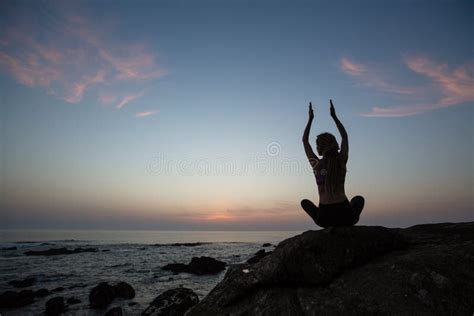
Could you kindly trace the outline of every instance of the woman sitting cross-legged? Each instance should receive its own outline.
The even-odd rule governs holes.
[[[344,127],[337,117],[331,99],[330,102],[330,113],[335,122],[340,134],[342,138],[341,147],[339,152],[339,145],[335,137],[329,133],[322,133],[316,137],[317,152],[323,158],[318,158],[314,152],[308,140],[311,126],[314,116],[311,102],[309,105],[309,119],[303,135],[303,143],[306,154],[315,175],[320,198],[319,207],[315,205],[309,200],[305,199],[301,201],[301,206],[317,225],[322,227],[337,226],[351,226],[357,223],[365,202],[363,196],[355,196],[349,201],[345,193],[344,187],[346,171],[346,166],[348,159],[348,137]]]

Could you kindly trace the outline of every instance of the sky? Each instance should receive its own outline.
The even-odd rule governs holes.
[[[328,131],[341,139],[329,114],[329,99],[333,100],[338,115],[349,135],[349,156],[346,179],[347,198],[362,194],[366,204],[358,224],[403,227],[427,223],[473,221],[474,57],[473,53],[474,7],[473,1],[210,1],[4,1],[0,2],[1,229],[147,229],[170,230],[296,230],[319,229],[300,207],[301,199],[319,200],[315,179],[305,155],[301,138],[307,119],[310,100],[316,112],[310,138],[314,147],[317,134]]]

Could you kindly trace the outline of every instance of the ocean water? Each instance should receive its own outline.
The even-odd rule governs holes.
[[[201,299],[223,278],[225,271],[214,275],[198,276],[186,273],[174,274],[170,271],[164,271],[160,268],[169,263],[189,263],[192,257],[207,256],[232,264],[244,262],[255,254],[259,249],[273,250],[274,246],[262,248],[263,243],[277,244],[285,239],[299,234],[303,231],[112,231],[94,231],[0,230],[0,287],[0,293],[9,290],[20,291],[7,283],[12,280],[21,280],[28,277],[35,277],[37,281],[33,286],[24,289],[37,290],[43,288],[50,290],[60,287],[65,289],[42,298],[36,298],[34,303],[25,307],[14,309],[0,309],[0,315],[40,315],[44,312],[46,300],[61,295],[65,300],[71,296],[80,299],[82,303],[70,305],[67,315],[103,315],[106,310],[93,310],[88,307],[88,296],[91,289],[102,281],[114,282],[124,281],[133,286],[136,292],[135,298],[128,300],[115,299],[109,307],[121,306],[127,315],[139,315],[155,297],[166,290],[182,286],[192,289]],[[61,247],[72,249],[79,247],[96,247],[99,252],[87,252],[75,254],[50,256],[25,256],[24,251],[54,248]],[[174,243],[197,243],[205,243],[197,246],[173,246]],[[9,247],[17,247],[17,250],[2,250]],[[129,302],[137,302],[134,306],[129,306]]]

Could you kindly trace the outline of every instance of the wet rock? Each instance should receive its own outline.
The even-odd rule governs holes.
[[[225,270],[226,263],[215,259],[210,257],[200,256],[202,257],[193,257],[189,264],[175,263],[165,265],[162,269],[167,270],[173,271],[175,273],[185,272],[200,275],[211,274],[215,274],[221,271]]]
[[[135,291],[133,287],[129,284],[125,282],[120,282],[113,286],[115,294],[116,297],[120,297],[126,299],[130,299],[135,297]]]
[[[113,307],[106,312],[104,316],[120,316],[124,315],[121,307]]]
[[[316,231],[308,231],[280,242],[272,253],[255,263],[245,263],[230,266],[223,279],[202,301],[187,312],[185,316],[202,315],[304,315],[348,314],[353,315],[375,314],[470,315],[474,309],[474,269],[474,222],[466,223],[450,223],[419,225],[403,229],[375,226],[332,227]]]
[[[7,283],[10,285],[17,288],[29,287],[33,285],[36,281],[36,278],[34,277],[29,277],[22,280],[13,280]]]
[[[115,296],[115,292],[113,287],[106,282],[101,282],[90,291],[89,296],[89,303],[91,308],[105,308],[114,300]]]
[[[176,274],[183,272],[188,272],[187,269],[188,269],[188,265],[181,263],[170,263],[172,264],[168,264],[162,267],[163,270],[168,270],[173,272]]]
[[[154,244],[151,246],[160,247],[167,247],[171,246],[178,247],[193,247],[207,244],[211,244],[208,242],[193,242],[191,243],[180,243],[162,244]]]
[[[58,287],[53,289],[52,288],[51,292],[59,292],[64,291],[65,288],[63,287]]]
[[[34,293],[34,296],[37,297],[44,297],[49,295],[52,293],[47,289],[43,288],[38,290],[37,289]]]
[[[0,249],[6,251],[17,250],[17,247],[15,246],[11,246],[13,247],[5,247]]]
[[[174,289],[168,290],[164,292],[155,298],[147,308],[143,311],[142,316],[179,316],[184,315],[187,310],[199,302],[199,299],[196,293],[190,289],[182,287]]]
[[[59,315],[65,312],[66,310],[66,304],[65,306],[63,297],[55,297],[48,300],[45,305],[46,310],[45,313],[48,316],[54,316]]]
[[[38,250],[26,251],[24,254],[28,256],[47,256],[60,255],[75,254],[85,252],[96,252],[99,250],[96,248],[79,248],[81,247],[70,250],[66,249],[68,248],[52,248],[45,250]]]
[[[31,290],[23,290],[18,292],[12,291],[7,291],[3,292],[0,296],[0,308],[14,308],[26,306],[34,303],[34,292]]]
[[[72,305],[77,304],[83,302],[79,299],[74,297],[71,297],[67,299],[67,304]]]
[[[138,304],[137,302],[130,302],[129,301],[128,306],[134,306]]]
[[[261,246],[263,247],[267,247],[274,246],[270,243],[265,243]]]
[[[263,250],[260,250],[252,257],[245,262],[250,263],[255,263],[259,262],[262,258],[272,253],[271,251],[267,252],[266,253],[265,249],[261,249]]]

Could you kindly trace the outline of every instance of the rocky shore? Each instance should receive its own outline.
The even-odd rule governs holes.
[[[464,223],[448,223],[417,225],[404,229],[375,226],[332,227],[317,231],[307,231],[279,243],[272,253],[261,258],[258,262],[240,264],[229,267],[222,281],[198,304],[187,311],[186,316],[203,315],[323,315],[330,314],[363,315],[387,314],[394,315],[473,315],[474,308],[474,222]]]
[[[231,264],[208,257],[193,257],[189,263],[172,262],[160,268],[177,274],[186,273],[195,275],[200,278],[226,270],[223,278],[200,302],[198,295],[190,288],[180,286],[163,290],[136,311],[144,315],[312,315],[325,314],[372,315],[376,314],[467,315],[473,315],[474,309],[474,222],[462,223],[447,223],[418,225],[403,229],[376,226],[332,227],[321,230],[310,230],[280,242],[276,247],[270,244],[264,244],[261,249],[248,259],[237,264]],[[62,293],[65,287],[32,289],[39,282],[34,276],[7,282],[13,288],[0,294],[0,312],[16,309],[35,303],[44,304],[44,315],[67,314],[70,307],[81,302],[78,298]],[[140,294],[140,289],[122,281],[98,282],[92,286],[80,285],[89,302],[85,308],[101,312],[105,315],[127,315],[127,305],[137,307],[134,297]],[[77,248],[73,250],[57,248],[34,252],[34,256],[67,255],[83,252],[98,252],[92,248]],[[195,247],[200,243],[186,243],[178,246]]]

